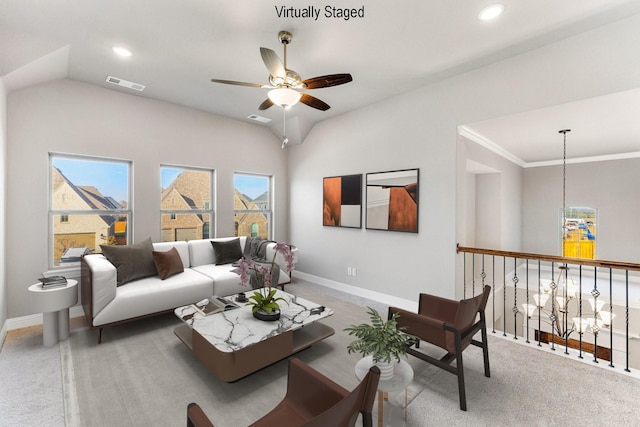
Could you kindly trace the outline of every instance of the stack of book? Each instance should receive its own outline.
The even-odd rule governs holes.
[[[50,277],[45,277],[39,278],[39,280],[42,284],[42,288],[44,289],[48,289],[58,287],[63,287],[67,285],[67,279],[63,276],[52,276]]]

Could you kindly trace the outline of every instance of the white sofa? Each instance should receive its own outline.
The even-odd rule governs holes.
[[[158,314],[172,310],[177,307],[190,304],[215,295],[224,296],[252,290],[249,285],[243,286],[240,281],[240,276],[232,271],[235,267],[231,264],[215,265],[214,248],[210,241],[228,241],[235,238],[219,238],[188,241],[153,243],[153,251],[164,252],[176,247],[184,268],[183,272],[171,276],[163,280],[158,276],[143,277],[117,287],[117,269],[103,254],[87,254],[82,258],[81,279],[81,299],[87,322],[92,329],[99,329],[99,342],[101,341],[102,331],[104,327]],[[289,274],[281,268],[278,283],[282,288],[291,281]],[[269,243],[266,248],[266,260],[273,260],[275,243]],[[284,259],[279,252],[275,258],[279,266],[284,266]],[[244,251],[246,237],[239,237],[241,247]]]

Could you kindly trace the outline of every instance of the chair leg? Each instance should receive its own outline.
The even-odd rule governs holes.
[[[481,312],[481,319],[483,323],[483,326],[481,330],[482,341],[483,345],[482,346],[484,362],[484,367],[485,377],[490,377],[490,369],[488,347],[486,325],[484,321],[484,312]]]
[[[370,412],[362,412],[362,421],[363,427],[373,427],[372,418],[372,413]]]
[[[462,356],[461,343],[461,339],[458,331],[455,335],[456,359],[456,374],[458,379],[458,383],[460,406],[460,410],[467,411],[466,400],[466,396],[464,376],[463,360]]]

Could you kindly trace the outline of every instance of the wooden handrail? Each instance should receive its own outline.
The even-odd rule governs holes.
[[[465,247],[458,244],[456,251],[458,253],[462,252],[505,257],[510,258],[518,258],[570,264],[586,265],[591,266],[625,270],[640,271],[640,264],[636,263],[591,259],[577,258],[549,255],[512,251],[508,251],[479,248]]]

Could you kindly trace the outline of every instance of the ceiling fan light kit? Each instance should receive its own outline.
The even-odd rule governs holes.
[[[294,90],[286,87],[273,89],[268,92],[268,97],[272,103],[286,109],[290,108],[298,102],[302,96],[300,92]]]

